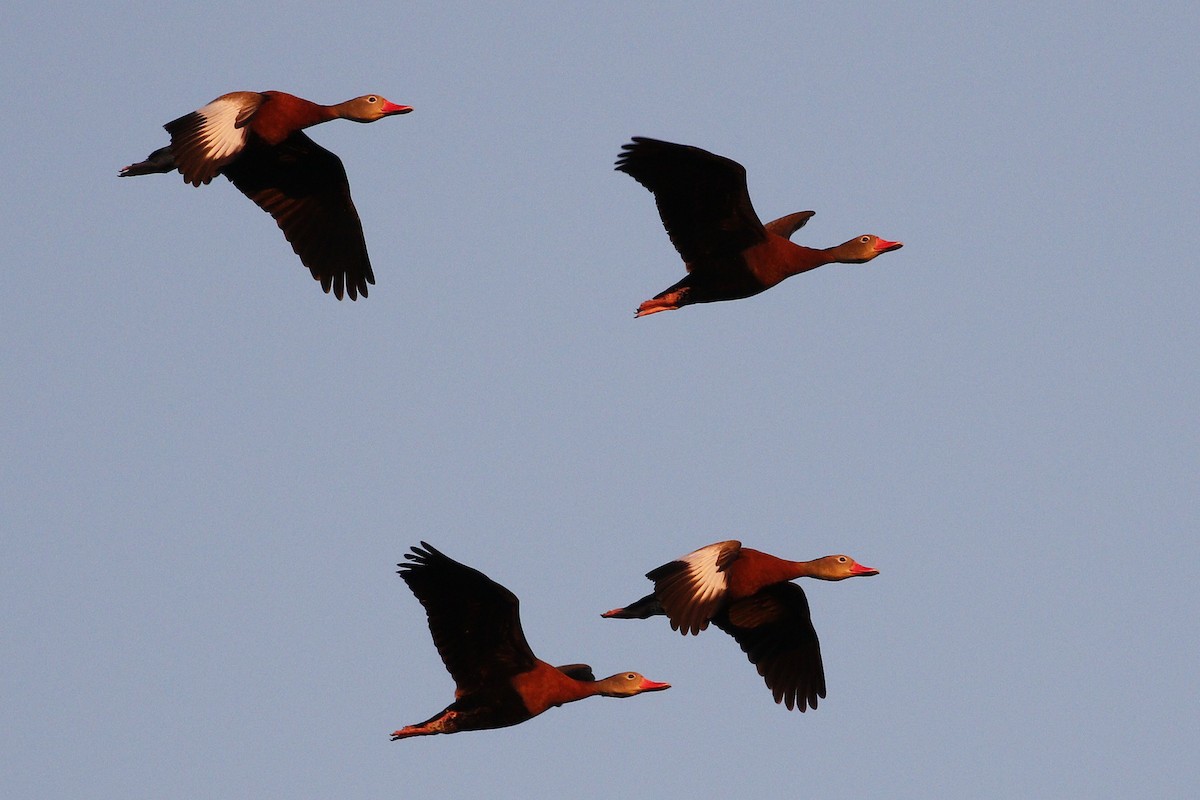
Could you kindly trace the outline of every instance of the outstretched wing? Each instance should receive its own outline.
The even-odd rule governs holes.
[[[266,95],[255,92],[233,92],[221,96],[199,109],[163,125],[171,137],[171,147],[176,165],[186,181],[195,186],[209,183],[228,164],[240,155],[251,138],[246,124],[268,99]]]
[[[577,663],[575,664],[563,665],[556,667],[562,673],[578,681],[595,682],[596,680],[594,673],[590,665]]]
[[[814,215],[814,211],[809,210],[790,214],[767,223],[764,227],[769,232],[788,239]]]
[[[771,690],[776,702],[801,711],[817,707],[818,699],[826,697],[826,686],[818,638],[811,621],[809,606],[803,589],[794,583],[777,583],[764,588],[754,595],[736,602],[715,617],[713,623],[736,640]]]
[[[720,269],[745,249],[766,239],[764,227],[754,210],[748,194],[745,168],[737,162],[699,148],[642,137],[634,137],[632,142],[623,146],[615,168],[630,175],[654,194],[662,222],[674,245],[691,270]]]
[[[451,559],[424,542],[412,547],[398,571],[427,612],[429,627],[436,647],[458,688],[457,697],[506,683],[513,676],[533,668],[536,660],[524,636],[519,617],[519,602],[515,595],[480,572]]]
[[[726,600],[728,586],[726,572],[727,566],[739,557],[742,544],[734,539],[709,545],[651,571],[645,576],[655,583],[654,593],[673,628],[685,635],[689,633],[696,634],[705,629]]]
[[[273,217],[298,256],[327,294],[331,289],[339,300],[347,292],[352,300],[368,296],[368,285],[375,282],[367,251],[360,218],[351,198],[347,175],[340,159],[334,154],[318,145],[302,132],[295,132],[277,146],[268,146],[251,136],[241,157],[225,166],[222,171],[240,191]]]

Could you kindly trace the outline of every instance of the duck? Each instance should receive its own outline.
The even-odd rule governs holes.
[[[796,245],[789,239],[816,213],[810,210],[790,214],[763,225],[755,211],[748,193],[745,168],[736,161],[693,146],[636,136],[621,150],[614,169],[629,175],[653,194],[664,228],[684,261],[688,274],[681,280],[639,305],[634,317],[641,317],[690,305],[747,298],[773,287],[787,278],[829,263],[862,264],[904,245],[867,233],[825,250]]]
[[[826,683],[819,643],[803,588],[789,581],[802,577],[833,581],[880,574],[877,569],[859,564],[850,556],[838,554],[807,561],[791,561],[742,546],[738,540],[727,540],[706,546],[650,571],[646,576],[655,583],[653,592],[626,606],[602,613],[603,618],[645,619],[657,615],[667,615],[672,628],[684,635],[701,633],[711,623],[734,638],[773,694],[775,702],[803,712],[817,707],[819,699],[826,697]]]
[[[216,175],[224,175],[234,186],[274,218],[293,250],[327,294],[332,291],[337,299],[368,297],[368,285],[375,283],[359,215],[351,198],[346,171],[339,157],[314,142],[302,130],[338,118],[367,124],[385,117],[410,113],[413,107],[392,103],[379,94],[368,94],[333,105],[323,105],[280,91],[238,91],[222,95],[206,105],[163,125],[170,135],[171,144],[153,151],[145,160],[126,166],[118,174],[123,177],[178,171],[192,187],[210,183]]]
[[[588,664],[553,666],[537,658],[528,644],[519,618],[519,601],[513,593],[479,571],[453,560],[422,540],[408,552],[397,570],[425,610],[434,643],[456,686],[454,702],[424,722],[405,726],[390,734],[393,741],[411,737],[507,727],[527,721],[553,707],[595,696],[622,698],[669,689],[671,684],[652,681],[637,672],[621,672],[598,681]]]

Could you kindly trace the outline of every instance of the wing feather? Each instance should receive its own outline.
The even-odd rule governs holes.
[[[765,229],[753,207],[748,193],[745,168],[739,163],[696,147],[635,136],[631,143],[624,145],[616,163],[616,169],[628,174],[653,193],[664,226],[673,244],[691,271],[707,271],[729,269],[742,251],[766,239]]]
[[[673,628],[685,635],[698,633],[708,627],[709,622],[725,602],[727,589],[726,567],[736,559],[742,546],[736,539],[708,545],[646,574],[655,584],[655,592]]]
[[[240,191],[273,217],[298,256],[326,293],[332,291],[339,300],[347,293],[352,300],[368,296],[368,284],[375,283],[359,215],[351,198],[348,179],[341,161],[336,155],[317,144],[302,132],[295,132],[281,144],[271,147],[251,138],[242,157],[224,167],[223,172]]]
[[[479,571],[451,559],[425,542],[421,542],[408,553],[398,572],[425,609],[434,643],[448,671],[456,682],[459,696],[501,686],[509,686],[512,676],[534,669],[536,659],[525,638],[519,616],[519,601],[514,594]]]
[[[764,679],[776,702],[785,704],[788,709],[817,708],[818,699],[826,697],[826,685],[818,637],[812,624],[809,606],[803,589],[794,583],[778,583],[766,587],[754,595],[736,602],[716,616],[713,621],[716,626],[733,637]]]

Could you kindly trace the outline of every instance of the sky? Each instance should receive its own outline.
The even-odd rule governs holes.
[[[9,797],[768,797],[1187,797],[1198,783],[1200,566],[1199,283],[1195,266],[1200,11],[1195,4],[748,3],[464,4],[227,3],[62,8],[16,0],[0,48],[7,203],[0,224],[8,289],[0,300],[0,655],[0,789]],[[120,180],[116,171],[167,142],[161,125],[228,91],[272,88],[329,104],[372,91],[416,110],[366,126],[334,121],[309,133],[344,160],[378,280],[365,301],[340,303],[320,291],[269,218],[223,180],[192,189],[175,174]],[[633,319],[633,309],[684,274],[646,191],[611,165],[634,134],[693,144],[742,162],[761,218],[815,209],[797,242],[822,248],[870,232],[906,245],[866,265],[826,265],[753,298]],[[635,669],[673,688],[624,700],[587,699],[507,729],[390,742],[390,731],[428,718],[452,700],[453,686],[395,564],[422,539],[516,592],[528,641],[547,662],[589,662],[600,676]],[[734,642],[716,630],[683,639],[663,621],[601,620],[599,613],[647,593],[646,570],[728,537],[793,560],[844,552],[881,571],[869,580],[805,583],[824,657],[829,696],[805,715],[779,707]]]

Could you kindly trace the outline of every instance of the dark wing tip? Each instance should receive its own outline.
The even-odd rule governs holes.
[[[623,145],[614,166],[614,170],[630,173],[630,160],[639,156],[641,151],[651,147],[677,147],[681,146],[662,140],[640,136],[632,136],[630,142]]]
[[[360,296],[365,299],[369,294],[368,285],[375,285],[375,279],[373,273],[368,265],[365,273],[358,277],[357,281],[347,272],[323,273],[317,268],[310,267],[314,279],[319,281],[323,290],[327,294],[332,293],[340,302],[347,294],[351,301],[356,301]]]
[[[405,561],[397,564],[399,568],[398,572],[403,578],[410,571],[430,566],[432,561],[439,559],[449,559],[445,555],[424,541],[420,541],[418,545],[411,546],[409,552],[404,555]]]
[[[623,145],[614,166],[615,171],[628,172],[628,161],[636,145],[635,143],[628,143]]]
[[[593,670],[589,664],[576,663],[555,667],[565,675],[579,681],[595,682],[596,678]]]
[[[646,573],[645,577],[650,580],[656,582],[669,576],[677,574],[682,570],[686,569],[687,565],[685,561],[677,559],[659,566]]]

